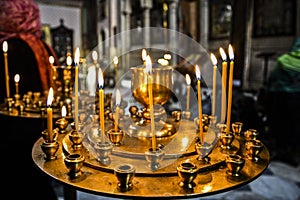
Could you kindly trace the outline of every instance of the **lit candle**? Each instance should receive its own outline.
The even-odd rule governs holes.
[[[104,85],[103,74],[101,68],[99,68],[98,75],[99,91],[99,110],[100,124],[101,138],[101,142],[104,143],[105,130],[104,123],[104,92]]]
[[[227,135],[229,133],[230,129],[231,112],[232,98],[232,87],[233,77],[234,61],[234,56],[233,49],[231,45],[229,45],[229,50],[230,66],[229,80],[228,91],[228,99],[227,114],[226,131]]]
[[[116,56],[114,56],[113,61],[115,69],[116,79],[116,84],[118,81],[118,57]]]
[[[3,44],[4,60],[5,73],[6,89],[6,95],[8,99],[10,96],[9,81],[8,63],[7,56],[8,46],[7,41],[4,41]]]
[[[53,99],[53,91],[52,87],[50,87],[48,95],[47,104],[47,123],[48,135],[48,139],[49,141],[47,142],[52,142],[53,138],[53,132],[52,134],[53,129],[52,120],[52,110],[51,106]]]
[[[94,65],[96,66],[97,64],[98,56],[97,51],[93,51],[92,53],[92,57]]]
[[[53,86],[53,78],[55,77],[53,77],[55,73],[55,69],[53,65],[54,63],[54,57],[53,56],[49,56],[49,61],[51,68],[51,75],[50,73],[51,81],[51,86]]]
[[[16,94],[20,93],[19,92],[19,82],[20,78],[19,74],[16,74],[14,77],[15,84],[16,90]]]
[[[146,65],[146,61],[147,53],[145,49],[142,50],[142,55],[143,65],[145,66]]]
[[[221,110],[221,122],[223,123],[225,121],[226,113],[226,93],[227,77],[227,58],[226,54],[223,49],[224,48],[219,48],[219,51],[221,55],[223,61],[222,64],[222,93]]]
[[[187,74],[186,73],[186,77],[187,89],[187,100],[186,107],[186,111],[189,111],[190,103],[190,88],[191,80],[189,75]]]
[[[211,115],[214,116],[215,116],[215,112],[216,100],[216,81],[217,65],[217,60],[214,54],[212,52],[211,54],[211,60],[213,64],[213,83],[212,98],[212,108]]]
[[[72,59],[71,56],[67,56],[66,61],[67,66],[70,67],[72,63]]]
[[[119,113],[120,108],[120,106],[119,108],[121,101],[121,95],[119,89],[117,89],[116,92],[116,104],[115,119],[115,130],[117,133],[118,129]]]
[[[200,140],[201,145],[204,140],[203,136],[202,117],[203,117],[202,114],[202,104],[201,87],[201,74],[200,69],[198,65],[195,66],[196,70],[197,85],[198,95],[198,107],[199,123],[199,128],[200,134],[199,136]]]
[[[155,151],[156,151],[156,142],[155,125],[154,116],[153,99],[153,93],[152,86],[153,82],[152,77],[152,64],[151,59],[149,55],[147,55],[145,60],[146,68],[145,72],[148,74],[147,84],[148,86],[149,104],[150,114],[151,129],[152,139],[152,150]]]
[[[78,114],[78,109],[79,111],[78,107],[79,103],[78,105],[78,78],[79,78],[78,71],[78,66],[80,55],[79,48],[76,48],[75,53],[74,61],[75,67],[75,103],[74,101],[75,107],[75,128],[78,132],[78,122],[79,124],[78,119],[79,115]]]

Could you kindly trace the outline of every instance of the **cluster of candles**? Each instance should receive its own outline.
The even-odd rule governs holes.
[[[226,54],[221,46],[219,49],[223,62],[222,63],[222,82],[221,115],[221,121],[225,121],[226,111],[226,95],[227,73],[227,58]],[[228,88],[228,93],[226,127],[230,127],[231,116],[232,96],[233,73],[234,63],[234,58],[233,49],[230,43],[228,49],[230,61],[229,81]],[[201,74],[200,69],[197,64],[195,67],[197,81],[198,99],[198,103],[199,125],[199,131],[200,129],[199,135],[201,144],[204,140],[203,136],[202,121],[202,108],[201,85]],[[217,65],[217,60],[214,54],[211,52],[210,56],[213,66],[213,77],[212,98],[212,102],[211,115],[215,117],[216,95],[216,87]],[[191,81],[190,76],[186,73],[187,93],[187,99],[186,110],[189,111],[190,91],[190,87]],[[230,130],[229,128],[226,128],[226,133],[228,134]]]

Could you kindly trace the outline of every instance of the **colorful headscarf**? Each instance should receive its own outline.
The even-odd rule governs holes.
[[[42,34],[42,30],[41,25],[39,8],[37,4],[32,0],[0,0],[0,34],[2,35],[23,33],[21,34],[31,34],[41,39]]]

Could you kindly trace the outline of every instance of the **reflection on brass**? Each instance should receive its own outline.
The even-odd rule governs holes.
[[[72,179],[79,178],[82,174],[81,168],[82,168],[85,158],[84,156],[78,153],[74,153],[67,155],[64,160],[64,162],[66,166],[69,170],[68,174],[71,180]]]
[[[152,148],[149,148],[145,153],[145,157],[148,162],[149,162],[148,167],[152,170],[154,171],[160,168],[160,163],[163,159],[165,155],[165,152],[163,148],[156,148],[156,149],[154,152]]]
[[[193,163],[188,161],[187,161],[180,163],[180,164],[177,168],[177,172],[180,179],[179,186],[190,189],[196,186],[194,180],[197,176],[198,172],[197,166]]]
[[[225,161],[226,163],[227,169],[228,167],[227,173],[228,175],[236,177],[241,175],[241,171],[245,164],[245,160],[239,155],[235,154],[231,154],[227,156]]]
[[[234,134],[233,136],[232,132],[226,133],[227,132],[222,132],[219,137],[220,137],[221,144],[221,148],[224,149],[231,149],[231,145],[234,139]]]
[[[248,141],[247,141],[245,145],[246,145],[247,154],[247,158],[251,160],[256,162],[259,161],[260,158],[259,155],[261,152],[264,146],[262,142],[259,140],[250,140]]]
[[[118,188],[121,192],[125,192],[131,190],[133,186],[132,181],[135,175],[136,168],[133,165],[129,164],[119,164],[121,165],[117,165],[114,169],[114,175],[117,177],[118,181]]]
[[[58,150],[59,146],[59,143],[57,141],[51,142],[50,143],[45,141],[41,144],[41,148],[44,153],[45,153],[45,157],[44,157],[47,161],[54,160],[57,158],[56,154]]]
[[[238,136],[242,135],[241,134],[242,129],[243,125],[243,123],[241,122],[233,122],[232,125],[232,129],[234,134]]]
[[[99,142],[95,145],[95,149],[97,156],[97,160],[104,165],[109,165],[111,163],[111,159],[110,156],[112,152],[113,146],[110,142],[106,142],[102,143],[103,142]]]
[[[108,134],[109,140],[116,146],[122,145],[121,144],[121,142],[123,138],[125,133],[124,132],[123,130],[117,129],[119,130],[111,129],[110,129],[107,134]]]

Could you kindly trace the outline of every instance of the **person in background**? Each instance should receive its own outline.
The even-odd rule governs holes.
[[[39,9],[34,0],[0,0],[0,39],[1,49],[4,41],[7,41],[8,47],[8,62],[10,97],[14,98],[15,90],[14,76],[18,73],[20,77],[19,86],[19,94],[22,96],[29,91],[36,92],[40,92],[43,96],[43,92],[49,90],[51,82],[51,66],[48,57],[53,56],[55,61],[54,65],[58,65],[56,56],[51,46],[47,45],[41,38],[42,34],[42,29]],[[34,119],[23,117],[13,117],[0,114],[0,122],[2,126],[0,145],[0,149],[2,153],[2,158],[0,170],[2,180],[4,184],[1,190],[2,195],[6,196],[10,199],[34,199],[53,200],[57,199],[51,180],[40,172],[34,164],[31,155],[32,148],[35,141],[41,137],[41,119]],[[1,50],[0,61],[0,102],[4,103],[6,96],[4,61],[3,51]]]
[[[299,127],[300,117],[299,113],[300,109],[300,38],[297,38],[292,46],[290,51],[278,57],[277,61],[277,65],[270,75],[267,87],[267,104],[266,104],[268,115],[267,113],[270,137],[273,137],[275,144],[273,148],[276,153],[273,158],[276,159],[287,162],[293,165],[300,165],[300,151],[299,147],[300,131],[300,125]]]
[[[49,90],[51,81],[51,66],[48,57],[53,56],[55,61],[54,65],[58,65],[58,60],[52,47],[50,46],[41,39],[42,35],[42,29],[38,5],[32,0],[20,0],[16,1],[12,0],[2,0],[0,3],[0,39],[1,49],[2,49],[4,40],[8,42],[8,49],[7,53],[8,57],[9,84],[10,92],[12,98],[15,93],[14,75],[20,74],[19,91],[21,95],[27,93],[27,91],[40,92],[42,93]],[[3,53],[1,53],[0,60],[0,77],[1,85],[5,86],[4,59]],[[4,102],[6,95],[5,87],[4,87],[0,87],[0,102]]]

